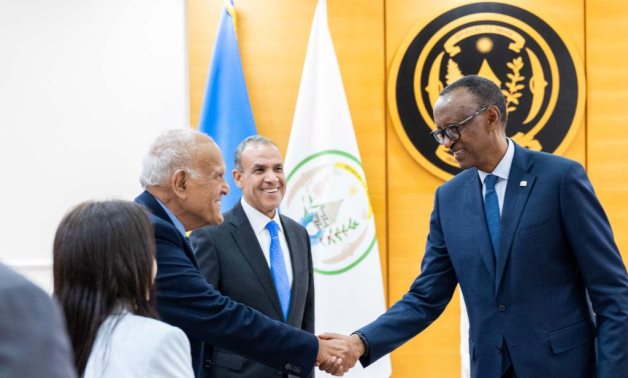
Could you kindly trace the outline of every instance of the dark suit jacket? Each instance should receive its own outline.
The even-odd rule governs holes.
[[[220,225],[204,227],[193,232],[190,237],[201,271],[210,283],[224,295],[253,308],[276,320],[284,320],[279,300],[269,267],[256,236],[239,201],[230,211],[224,214],[224,223]],[[301,225],[287,217],[280,215],[282,225],[290,252],[293,275],[290,306],[287,324],[314,333],[314,289],[312,260],[308,234]],[[211,377],[255,378],[276,376],[281,372],[214,347],[213,356],[207,356],[212,362]]]
[[[199,270],[196,260],[189,244],[171,222],[168,216],[160,205],[150,193],[145,192],[136,198],[137,202],[148,208],[151,213],[150,218],[154,228],[156,240],[158,273],[156,279],[156,292],[157,308],[162,320],[183,330],[187,335],[191,345],[193,368],[197,377],[203,377],[203,358],[205,343],[239,353],[276,369],[306,377],[313,368],[318,349],[318,341],[314,335],[291,327],[281,322],[270,319],[257,311],[234,301],[220,294],[204,277]]]
[[[495,262],[484,214],[481,183],[476,169],[465,170],[437,190],[421,273],[405,296],[378,319],[360,330],[368,340],[371,352],[360,361],[368,365],[418,333],[438,317],[448,303],[457,284],[461,286],[469,316],[469,340],[472,376],[479,378],[501,378],[503,345],[507,346],[515,371],[519,377],[559,378],[566,377],[599,378],[626,377],[628,373],[628,280],[625,267],[614,242],[609,223],[581,164],[557,156],[525,150],[515,144],[515,153],[507,184],[501,220],[500,250]],[[595,315],[591,314],[587,293]]]
[[[72,352],[66,331],[65,321],[57,304],[48,294],[24,277],[0,263],[0,377],[37,378],[41,377],[60,378],[71,378],[76,376]]]

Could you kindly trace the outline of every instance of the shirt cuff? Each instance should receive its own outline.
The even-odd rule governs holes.
[[[365,351],[360,357],[366,357],[370,354],[370,350],[368,341],[364,334],[363,333],[359,331],[356,331],[351,334],[352,335],[357,335],[360,339],[364,345]]]

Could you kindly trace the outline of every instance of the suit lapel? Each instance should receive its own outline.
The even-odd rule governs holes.
[[[258,278],[267,295],[276,311],[279,319],[283,319],[283,314],[276,289],[274,284],[268,263],[264,255],[254,231],[243,210],[239,201],[234,208],[232,213],[233,217],[229,222],[235,227],[232,232],[232,236],[239,250],[243,255]]]
[[[147,191],[142,192],[139,196],[134,200],[149,209],[151,213],[174,226],[171,221],[167,214],[162,207],[157,201],[157,200],[152,194]]]
[[[476,245],[487,269],[491,277],[495,277],[495,259],[490,242],[488,227],[486,221],[482,195],[482,188],[477,171],[470,175],[469,181],[466,186],[471,190],[466,190],[467,216],[462,217],[464,224],[469,225],[480,225],[482,231],[478,232],[473,231],[473,236],[476,242]],[[469,229],[477,230],[474,226]]]
[[[184,251],[193,264],[198,270],[199,268],[198,263],[196,258],[189,238],[185,236],[183,245],[184,247]]]
[[[497,255],[496,274],[496,292],[499,289],[510,254],[514,236],[516,230],[523,211],[536,179],[529,171],[532,164],[529,153],[515,144],[515,153],[508,179],[501,218],[499,252]]]
[[[166,222],[170,224],[176,229],[174,224],[168,215],[163,208],[152,194],[147,191],[142,192],[135,200],[149,209],[152,214]],[[190,260],[194,266],[198,269],[198,263],[194,254],[191,246],[187,237],[183,237],[177,229],[177,234],[181,235],[181,245],[183,246],[183,250],[186,255]]]
[[[306,277],[303,277],[297,273],[307,269],[307,262],[305,254],[295,252],[301,250],[304,248],[299,249],[297,237],[297,234],[289,223],[284,221],[284,216],[280,215],[280,217],[286,240],[289,250],[293,275],[293,278],[291,290],[291,298],[296,298],[299,294],[304,291],[304,286]],[[293,317],[295,312],[293,309],[297,302],[291,299],[287,322],[294,326],[301,326],[293,321]]]

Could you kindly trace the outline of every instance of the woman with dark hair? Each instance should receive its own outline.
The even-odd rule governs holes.
[[[85,378],[120,377],[193,377],[189,342],[182,330],[156,320],[157,315],[151,302],[153,285],[157,267],[155,261],[155,244],[152,228],[145,210],[139,205],[125,201],[105,201],[101,202],[85,202],[72,209],[63,219],[58,227],[54,242],[54,293],[62,305],[75,355],[75,364],[79,375]]]

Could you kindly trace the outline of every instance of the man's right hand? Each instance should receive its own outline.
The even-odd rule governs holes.
[[[345,358],[350,357],[351,349],[348,341],[343,339],[324,339],[319,337],[319,348],[316,361],[316,365],[319,369],[336,376],[341,376],[348,371],[351,366],[348,366]]]
[[[365,346],[357,335],[346,336],[334,333],[326,333],[319,336],[319,353],[317,357],[317,365],[320,369],[337,376],[341,376],[354,366],[362,354],[364,354]]]

